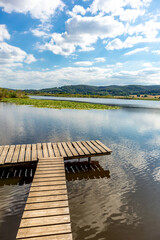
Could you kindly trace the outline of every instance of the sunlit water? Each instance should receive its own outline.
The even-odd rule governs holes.
[[[45,142],[70,141],[98,139],[111,148],[113,152],[111,156],[93,158],[94,161],[98,161],[100,166],[109,175],[97,177],[97,176],[87,178],[86,174],[81,174],[81,178],[69,178],[67,183],[73,234],[75,240],[91,239],[96,240],[130,240],[134,239],[147,240],[160,240],[160,206],[159,202],[160,196],[160,110],[156,109],[132,108],[124,108],[117,110],[64,110],[42,109],[25,106],[18,106],[6,103],[0,103],[0,145],[5,144],[15,144]],[[14,240],[15,236],[28,192],[30,184],[18,185],[3,185],[0,188],[0,214],[0,239],[6,240]],[[10,230],[10,238],[8,236],[7,225]]]

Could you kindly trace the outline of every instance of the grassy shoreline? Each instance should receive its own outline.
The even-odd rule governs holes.
[[[1,100],[2,102],[6,102],[13,103],[19,105],[29,105],[35,107],[41,108],[45,108],[64,109],[69,109],[88,110],[92,109],[103,110],[107,110],[116,109],[120,109],[120,107],[116,106],[111,106],[100,104],[85,103],[81,102],[63,101],[59,101],[55,100],[55,101],[48,100],[44,100],[25,98],[2,98]]]

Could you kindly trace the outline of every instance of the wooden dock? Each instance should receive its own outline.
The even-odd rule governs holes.
[[[13,167],[19,165],[37,164],[36,172],[34,176],[26,204],[17,235],[17,240],[57,240],[72,240],[71,224],[69,210],[65,173],[64,160],[80,158],[88,158],[90,164],[91,157],[111,154],[111,150],[98,140],[94,141],[61,142],[57,143],[46,143],[15,145],[10,145],[0,146],[0,167]],[[99,173],[101,170],[99,167]]]
[[[26,204],[22,218],[17,236],[17,239],[28,239],[36,240],[49,239],[56,240],[60,239],[67,240],[71,240],[72,238],[70,216],[69,211],[67,191],[66,185],[65,174],[64,162],[63,158],[53,158],[49,160],[44,159],[39,160],[35,174],[34,179],[31,186],[29,195]]]
[[[27,144],[19,145],[8,145],[0,146],[0,166],[8,165],[21,164],[33,164],[31,163],[36,162],[40,159],[45,159],[57,157],[61,157],[65,160],[80,158],[84,158],[88,157],[90,161],[90,157],[97,156],[106,155],[111,154],[111,150],[102,143],[100,141],[96,140],[97,141],[84,141],[70,142],[48,143]]]

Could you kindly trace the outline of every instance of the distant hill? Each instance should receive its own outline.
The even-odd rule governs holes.
[[[152,85],[148,86],[138,85],[130,85],[120,86],[116,85],[104,86],[98,86],[80,85],[67,85],[69,86],[65,86],[59,87],[49,88],[37,90],[26,90],[24,91],[30,94],[46,94],[50,95],[55,94],[73,94],[88,95],[113,96],[120,96],[139,95],[160,95],[160,85]]]

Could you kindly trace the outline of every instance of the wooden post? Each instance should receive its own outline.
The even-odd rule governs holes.
[[[90,165],[91,158],[92,157],[88,157],[88,162]]]

